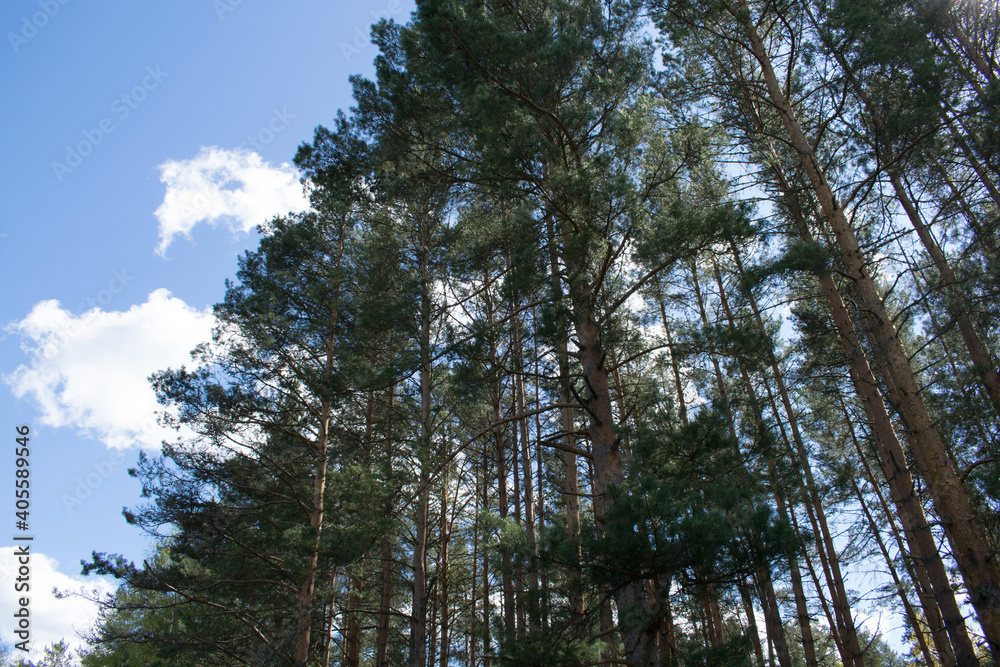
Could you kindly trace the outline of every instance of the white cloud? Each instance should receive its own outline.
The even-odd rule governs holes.
[[[75,595],[59,599],[53,593],[54,587],[62,592],[95,591],[101,595],[112,592],[115,588],[109,581],[94,577],[86,578],[69,576],[57,571],[58,562],[42,553],[30,553],[30,592],[15,592],[15,580],[19,575],[19,564],[16,547],[0,547],[0,608],[5,609],[5,614],[12,614],[20,608],[18,601],[24,594],[29,596],[30,634],[29,647],[33,658],[40,657],[45,646],[64,639],[75,651],[85,645],[78,632],[87,632],[98,617],[98,606],[87,599]],[[21,639],[14,635],[9,616],[4,622],[1,640],[10,647]],[[22,655],[20,651],[14,650],[14,656]]]
[[[177,433],[155,425],[155,412],[160,408],[147,378],[155,371],[191,363],[190,352],[197,344],[210,339],[214,319],[210,309],[198,311],[161,289],[150,294],[146,303],[134,306],[130,310],[106,312],[96,308],[77,316],[60,307],[57,300],[39,302],[24,319],[9,326],[7,331],[21,335],[22,347],[31,360],[3,378],[19,399],[31,395],[42,411],[42,423],[56,427],[73,426],[115,448],[141,447],[158,448],[162,440],[176,438]]]
[[[163,255],[175,236],[182,234],[189,238],[192,228],[201,221],[214,226],[225,224],[233,231],[247,232],[278,214],[306,210],[309,204],[301,186],[298,172],[290,165],[271,166],[255,152],[241,149],[227,150],[216,147],[202,147],[197,156],[188,160],[170,160],[160,165],[161,181],[167,185],[163,202],[155,212],[159,225],[160,242],[156,252]]]

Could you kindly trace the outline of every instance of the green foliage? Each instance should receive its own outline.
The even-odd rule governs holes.
[[[677,664],[681,667],[753,667],[754,663],[751,657],[752,649],[748,637],[742,634],[737,634],[718,646],[703,646],[697,641],[688,641],[680,644]]]
[[[625,484],[609,491],[616,503],[605,517],[600,535],[592,534],[586,544],[594,580],[615,589],[629,581],[663,577],[678,582],[683,589],[696,589],[709,583],[723,588],[746,580],[761,568],[771,569],[798,546],[790,526],[775,516],[758,481],[748,472],[737,443],[729,436],[718,408],[701,410],[690,423],[675,430],[665,430],[653,420],[648,427],[638,429],[633,437],[632,471]]]
[[[37,662],[21,659],[15,663],[11,663],[13,667],[76,667],[79,665],[65,640],[61,640],[45,647],[42,660]],[[4,657],[1,652],[0,657]]]
[[[650,266],[662,264],[666,258],[689,259],[708,246],[727,239],[747,237],[751,232],[750,219],[751,206],[745,202],[709,202],[698,201],[687,193],[679,194],[666,203],[658,205],[654,210],[647,228],[643,229],[634,256],[636,260]]]
[[[602,642],[582,639],[574,634],[571,627],[566,626],[543,632],[529,632],[513,637],[507,636],[503,631],[502,626],[498,626],[496,634],[499,646],[496,654],[498,663],[505,666],[528,665],[543,667],[585,667],[599,661]]]
[[[801,272],[814,275],[829,273],[834,255],[832,250],[818,243],[809,243],[799,240],[794,240],[788,244],[782,255],[770,262],[753,268],[748,271],[743,289],[747,291],[756,289],[771,279]]]
[[[907,661],[889,646],[887,642],[879,635],[873,636],[870,631],[863,629],[859,632],[859,639],[864,650],[864,659],[866,667],[908,667]]]

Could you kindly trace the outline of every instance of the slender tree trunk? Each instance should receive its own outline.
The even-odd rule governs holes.
[[[312,610],[320,544],[320,533],[322,529],[324,513],[323,509],[327,462],[326,447],[326,428],[329,417],[329,407],[327,403],[322,411],[320,436],[317,441],[315,449],[317,464],[314,481],[309,526],[315,533],[315,537],[310,546],[310,552],[307,558],[303,584],[299,591],[297,605],[297,617],[296,644],[294,658],[296,666],[305,666],[308,659],[312,618]]]
[[[760,598],[762,603],[769,639],[772,643],[780,667],[792,667],[792,664],[781,619],[770,571],[766,568],[761,568],[757,573],[757,578],[760,591]]]
[[[367,560],[361,559],[351,567],[350,585],[346,608],[343,613],[345,621],[343,636],[343,650],[342,663],[344,667],[360,667],[360,660],[362,633],[360,614],[361,598],[364,585],[364,567]],[[372,445],[374,437],[375,421],[375,391],[368,391],[365,408],[364,456],[363,462],[366,474],[371,474]],[[368,360],[373,366],[377,361],[377,351],[373,349]]]
[[[489,557],[487,551],[484,547],[482,557],[482,598],[483,616],[482,621],[483,643],[483,661],[484,667],[489,667],[492,645],[490,623],[491,610],[489,572]],[[490,484],[488,483],[489,459],[488,449],[484,447],[483,458],[484,475],[482,487],[482,507],[490,508],[489,494]]]
[[[817,667],[818,663],[815,650],[815,643],[811,626],[811,619],[808,609],[797,556],[793,553],[789,555],[790,574],[793,590],[793,594],[796,606],[796,613],[801,635],[804,659],[808,667]],[[783,520],[788,521],[788,513],[782,494],[776,490],[775,496],[779,511],[779,515]],[[777,480],[772,470],[772,478],[776,484]]]
[[[421,233],[421,246],[418,252],[421,278],[420,329],[420,434],[417,446],[417,462],[420,467],[419,478],[419,488],[415,518],[416,532],[412,558],[413,584],[409,667],[427,667],[427,579],[426,566],[429,525],[431,430],[431,361],[430,338],[432,307],[428,221],[424,218]]]
[[[742,601],[747,618],[749,637],[753,647],[757,663],[757,667],[764,667],[764,660],[763,651],[754,609],[748,585],[744,581],[737,584],[739,589]]]
[[[491,373],[491,398],[493,413],[495,452],[497,487],[497,499],[499,514],[503,521],[509,517],[509,502],[507,486],[507,473],[504,431],[502,424],[502,390],[500,382],[502,367],[499,357],[496,341],[491,337],[489,350]],[[503,610],[506,634],[514,637],[515,629],[515,607],[513,582],[511,576],[512,569],[511,554],[507,549],[501,549],[501,579]],[[487,276],[484,294],[487,324],[492,331],[495,323],[494,303],[490,289],[491,279]],[[488,597],[484,597],[484,601],[487,627],[488,625]],[[488,580],[484,580],[484,589],[488,589]]]
[[[954,141],[959,147],[978,177],[980,182],[986,189],[990,196],[997,205],[1000,206],[1000,189],[987,171],[985,166],[980,162],[964,137],[964,132],[954,127],[954,121],[949,115],[947,111],[943,109],[940,113]]]
[[[834,641],[838,651],[842,658],[846,655],[849,660],[849,654],[844,646],[840,631],[825,595],[813,561],[808,552],[803,554],[803,560],[810,575],[811,580],[816,591],[818,600],[826,618],[831,637]],[[789,508],[789,516],[796,534],[802,535],[802,531],[799,525],[793,508]],[[811,516],[811,507],[808,502],[802,504]],[[817,556],[821,555],[822,547],[817,544]],[[814,523],[814,519],[810,516]]]
[[[438,633],[439,628],[438,621],[438,614],[440,606],[440,601],[437,588],[436,576],[428,592],[428,619],[427,664],[432,667],[436,664]]]
[[[375,663],[376,667],[388,667],[388,651],[390,618],[393,583],[393,556],[394,542],[392,536],[388,536],[384,543],[381,562],[381,580],[379,614],[376,633],[376,656]],[[385,447],[385,455],[388,460],[392,460],[394,456],[394,442],[393,419],[394,401],[396,385],[389,386],[387,403],[388,417],[386,426]]]
[[[441,501],[439,562],[437,582],[440,599],[440,620],[439,624],[440,642],[440,667],[448,667],[450,656],[450,632],[449,600],[450,572],[449,545],[451,533],[448,517],[448,475],[445,474],[442,481]]]
[[[303,582],[298,592],[297,605],[296,638],[293,659],[295,667],[304,667],[309,659],[313,600],[319,559],[321,536],[324,521],[325,495],[328,458],[327,450],[329,421],[332,408],[330,400],[323,400],[319,412],[318,435],[313,448],[314,463],[313,486],[309,516],[309,523],[313,536],[305,562]],[[329,335],[326,340],[323,376],[327,381],[332,376],[335,357],[334,351],[339,313],[340,286],[336,285],[329,312]],[[340,227],[334,268],[339,272],[342,263],[346,228]]]
[[[565,474],[566,531],[568,540],[574,545],[573,554],[575,562],[571,563],[571,569],[568,596],[571,616],[579,638],[586,632],[583,624],[584,604],[582,594],[582,583],[579,565],[582,559],[580,532],[579,479],[577,455],[574,451],[576,427],[573,408],[569,406],[572,400],[568,342],[568,331],[565,336],[560,336],[556,345],[559,379],[560,400],[563,405],[561,409]],[[561,303],[564,297],[560,276],[557,247],[551,215],[548,220],[548,227],[550,254],[550,269],[554,302]]]
[[[364,559],[353,566],[354,574],[350,576],[350,592],[347,598],[347,607],[344,611],[345,626],[343,633],[343,658],[342,663],[343,667],[360,667],[361,633],[361,626],[358,609],[363,585],[363,577],[362,570]]]
[[[506,631],[510,636],[514,636],[516,626],[515,611],[514,588],[511,575],[512,563],[510,552],[505,549],[501,549],[501,579],[503,606],[503,613]],[[496,455],[498,486],[498,500],[501,519],[507,519],[509,514],[509,505],[506,481],[506,455],[503,444],[502,427],[498,426],[496,435],[497,449]]]
[[[335,598],[332,594],[329,601],[324,607],[324,622],[323,659],[325,664],[329,664],[332,654],[332,650],[336,602]],[[331,575],[331,590],[335,588],[336,574]]]
[[[940,287],[944,290],[949,313],[957,322],[960,334],[972,361],[974,370],[979,377],[996,412],[1000,416],[1000,377],[996,362],[980,338],[973,325],[967,302],[963,294],[957,277],[941,248],[937,243],[928,227],[923,221],[915,205],[910,199],[898,176],[890,170],[890,178],[905,212],[937,269]]]
[[[527,617],[527,627],[533,631],[539,630],[538,585],[538,575],[534,561],[537,554],[536,525],[534,491],[534,483],[531,464],[530,433],[527,412],[524,378],[523,336],[521,317],[515,314],[512,322],[513,336],[512,340],[514,368],[513,384],[516,414],[520,416],[515,423],[520,430],[520,452],[524,506],[524,523],[528,549],[528,562],[524,564],[524,570],[527,575],[528,591],[522,607],[521,625],[524,630],[524,613]]]
[[[851,71],[843,57],[837,56],[842,68],[847,74],[856,93],[871,117],[876,133],[882,139],[880,143],[882,163],[889,165],[887,172],[897,198],[922,244],[930,257],[938,273],[939,286],[946,295],[946,304],[948,311],[958,324],[959,331],[978,375],[996,412],[1000,416],[1000,376],[996,363],[975,330],[969,310],[957,277],[948,260],[903,184],[897,159],[884,130],[885,122],[880,112]]]
[[[424,489],[419,492],[416,516],[416,531],[412,562],[413,578],[413,595],[410,628],[410,648],[409,667],[426,667],[427,655],[427,602],[426,551],[428,536],[429,504],[429,475],[426,471],[421,473],[419,482]]]
[[[519,463],[521,447],[519,440],[519,419],[515,419],[511,424],[511,468],[513,485],[512,492],[514,504],[514,522],[519,526],[523,525],[522,516],[521,469]],[[524,570],[520,555],[514,558],[514,571],[513,575],[516,628],[516,636],[521,637],[525,631],[525,606],[524,583]],[[512,378],[511,407],[511,415],[516,418],[520,414],[518,408],[518,394],[516,386],[516,378]]]
[[[381,580],[379,614],[376,639],[376,656],[375,663],[376,667],[388,667],[388,656],[389,628],[393,582],[393,543],[387,540],[383,549],[381,565]]]
[[[546,519],[546,512],[544,488],[542,437],[541,414],[536,412],[535,417],[536,452],[537,508],[537,522],[540,527],[544,527]],[[540,585],[539,600],[540,623],[543,630],[547,629],[549,625],[549,601],[548,568],[542,568]],[[541,406],[540,387],[537,378],[541,378],[540,359],[538,347],[538,337],[536,334],[534,341],[535,374],[536,380],[534,384],[535,391],[534,400],[536,406]],[[537,313],[533,313],[533,318],[537,323]],[[533,552],[537,557],[537,542]]]
[[[473,542],[472,551],[471,590],[469,616],[469,626],[466,632],[470,667],[477,667],[477,628],[480,622],[476,614],[478,601],[480,536],[480,520],[482,491],[485,481],[486,466],[482,465],[475,473],[474,506]],[[482,463],[488,462],[485,455]]]
[[[734,416],[731,409],[730,400],[720,365],[716,356],[712,353],[710,356],[716,377],[718,389],[730,434],[734,441],[738,441],[735,425]],[[690,266],[693,287],[702,323],[706,328],[710,327],[710,323],[705,306],[698,278],[697,264],[692,259]]]
[[[948,41],[950,37],[960,48],[963,57],[970,62],[987,83],[997,85],[1000,74],[1000,67],[990,53],[981,51],[961,28],[950,11],[950,5],[937,10],[934,16],[927,16],[931,20],[940,40]]]
[[[529,629],[536,632],[539,628],[539,619],[538,596],[539,591],[538,576],[534,561],[537,555],[536,525],[534,491],[534,482],[532,474],[528,418],[524,415],[526,410],[523,373],[518,373],[515,378],[519,414],[523,415],[519,420],[521,431],[521,451],[524,494],[524,515],[529,561],[526,565],[528,580],[528,597],[526,607]],[[520,335],[516,341],[520,344]]]
[[[945,167],[939,163],[934,165],[936,172],[946,183],[952,194],[952,200],[957,202],[980,247],[979,253],[995,258],[1000,252],[995,235],[988,229],[984,228],[982,222],[967,199],[963,190],[956,185]],[[1000,200],[1000,192],[997,199]]]
[[[671,364],[675,385],[675,390],[678,402],[678,408],[680,420],[682,425],[686,425],[688,422],[687,410],[685,401],[683,385],[676,353],[664,312],[663,311],[665,335],[667,340],[668,349],[671,359]]]

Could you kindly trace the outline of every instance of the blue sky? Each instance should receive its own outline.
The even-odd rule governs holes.
[[[255,224],[302,205],[298,175],[289,164],[298,145],[351,104],[349,74],[369,74],[376,49],[368,41],[369,25],[381,15],[405,22],[413,5],[409,0],[359,0],[348,4],[315,0],[173,0],[169,2],[10,0],[0,5],[0,75],[3,85],[0,192],[0,280],[5,287],[0,314],[0,436],[6,439],[0,465],[0,539],[0,638],[12,639],[7,610],[14,604],[11,578],[14,517],[15,426],[31,425],[31,499],[33,648],[86,629],[93,612],[82,600],[54,600],[51,587],[72,588],[92,550],[117,552],[141,561],[151,546],[141,533],[125,524],[120,509],[140,503],[138,483],[126,474],[142,447],[154,452],[162,434],[152,421],[154,406],[145,378],[154,370],[183,363],[190,349],[211,331],[210,307],[223,297],[225,279],[235,274],[237,256],[256,245]]]

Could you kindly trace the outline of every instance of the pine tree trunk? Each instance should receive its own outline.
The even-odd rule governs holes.
[[[815,650],[815,641],[812,633],[811,622],[797,557],[794,553],[789,555],[790,574],[793,590],[793,594],[796,606],[796,613],[802,640],[803,654],[807,667],[817,667],[818,663]],[[787,510],[782,494],[776,490],[775,496],[779,511],[779,515],[783,520],[788,521]]]
[[[376,652],[375,667],[388,667],[388,654],[389,632],[392,592],[393,586],[393,541],[391,537],[385,540],[381,557],[381,579],[379,613],[376,635]],[[394,453],[393,411],[396,387],[393,385],[388,388],[388,411],[389,415],[386,427],[386,440],[385,455],[388,460],[392,460]]]
[[[491,377],[491,399],[493,414],[494,432],[498,511],[502,520],[507,519],[509,512],[509,503],[507,487],[507,477],[506,454],[504,440],[504,432],[502,424],[502,394],[500,382],[501,365],[495,340],[491,338],[489,346]],[[515,627],[515,608],[513,583],[511,577],[512,566],[510,551],[501,548],[501,579],[503,610],[506,634],[514,637]],[[491,281],[487,275],[484,294],[487,324],[492,330],[495,323],[494,305],[490,288]],[[488,629],[488,597],[484,597],[486,625]],[[484,589],[488,589],[488,580],[484,579]]]
[[[343,634],[343,658],[342,663],[343,667],[360,667],[361,633],[361,626],[358,609],[363,585],[362,568],[364,561],[356,563],[353,568],[355,572],[350,578],[350,592],[347,598],[347,607],[344,611],[345,623]]]
[[[764,659],[762,645],[752,601],[748,585],[744,581],[737,584],[740,593],[746,615],[749,634],[757,662],[757,667],[764,667]]]
[[[947,258],[921,217],[915,205],[910,199],[898,176],[891,169],[889,175],[899,200],[938,272],[939,285],[947,295],[946,301],[949,313],[957,322],[960,334],[973,363],[974,369],[983,385],[996,413],[1000,416],[1000,377],[996,362],[983,343],[973,325],[966,300],[962,294],[958,279]]]
[[[1000,207],[1000,190],[966,141],[963,132],[954,127],[954,120],[948,115],[946,110],[942,110],[941,114],[942,118],[952,137],[963,153],[978,177],[980,181],[990,195],[996,205]]]
[[[932,21],[940,40],[946,41],[950,38],[957,43],[965,59],[971,63],[988,84],[997,85],[1000,74],[1000,67],[990,53],[983,53],[961,28],[950,11],[950,5],[937,10],[933,16],[924,15]]]
[[[440,620],[439,624],[440,642],[440,667],[448,667],[450,656],[450,643],[449,588],[450,584],[449,577],[450,573],[449,546],[451,531],[448,519],[448,475],[444,474],[442,482],[440,524],[439,529],[440,539],[437,584],[440,600]]]
[[[571,565],[568,598],[571,618],[576,628],[575,635],[582,637],[585,630],[583,624],[584,604],[582,594],[582,584],[579,566],[582,558],[580,535],[579,479],[577,455],[574,451],[576,429],[573,409],[570,405],[572,398],[567,336],[560,336],[556,345],[559,379],[560,400],[563,405],[561,409],[565,474],[566,531],[568,540],[574,545],[573,556],[575,560]],[[559,271],[558,255],[553,224],[550,216],[548,220],[548,230],[550,254],[550,269],[554,302],[561,303],[564,297]]]
[[[512,560],[510,552],[505,549],[501,549],[501,578],[503,605],[503,615],[505,622],[505,629],[509,637],[515,636],[516,628],[516,611],[514,591],[514,584],[512,578]],[[509,515],[509,505],[507,485],[506,453],[504,447],[502,427],[498,426],[496,432],[497,451],[496,456],[498,488],[498,500],[501,520],[507,519]],[[495,410],[496,421],[499,421],[499,410],[498,405]]]
[[[420,433],[417,445],[417,462],[420,467],[419,478],[419,488],[415,518],[416,530],[412,559],[413,583],[409,667],[427,667],[427,581],[426,566],[429,525],[430,488],[431,412],[431,356],[430,345],[431,315],[432,310],[429,257],[428,221],[424,219],[423,224],[421,246],[418,251],[421,281],[420,326]]]
[[[791,659],[788,648],[783,626],[770,572],[767,568],[761,568],[757,573],[757,577],[769,640],[772,644],[780,667],[792,667]]]
[[[512,495],[514,502],[514,519],[517,526],[522,526],[522,501],[520,471],[519,461],[520,457],[519,428],[518,419],[514,419],[511,425],[511,468],[513,483]],[[524,573],[520,556],[515,559],[515,572],[513,576],[516,626],[516,636],[521,637],[525,631],[525,614]],[[519,414],[516,388],[512,387],[511,406],[511,414],[514,418]]]
[[[419,493],[416,515],[416,532],[412,559],[413,581],[413,594],[410,627],[409,667],[426,667],[427,655],[427,591],[426,568],[426,550],[428,534],[429,504],[429,475],[423,471],[418,481],[423,488]]]
[[[482,600],[483,614],[482,621],[483,643],[483,661],[484,667],[489,667],[492,645],[490,623],[491,613],[489,571],[489,556],[487,551],[484,547],[482,558]],[[484,447],[483,458],[483,464],[484,472],[482,494],[482,507],[490,507],[488,475],[489,467],[489,457],[488,448]]]
[[[546,511],[544,485],[542,438],[541,414],[536,412],[535,417],[536,449],[537,511],[537,522],[539,526],[544,528],[546,519]],[[539,600],[540,626],[543,630],[547,630],[549,626],[549,598],[548,569],[543,567],[541,573]],[[534,384],[535,390],[535,406],[541,406],[540,385],[537,379],[541,377],[540,358],[538,347],[538,337],[536,334],[534,341],[535,374],[536,380]],[[537,322],[537,313],[533,313],[533,319]],[[533,552],[537,555],[537,542]]]
[[[722,403],[730,435],[734,441],[738,441],[734,417],[731,410],[730,400],[720,365],[716,356],[712,353],[710,356],[713,366],[717,382],[717,386]],[[700,287],[696,263],[693,259],[690,264],[692,283],[702,323],[706,328],[710,327],[710,321],[708,317]]]
[[[825,594],[814,564],[810,555],[807,551],[803,556],[803,560],[810,575],[818,600],[826,618],[830,634],[843,661],[843,657],[849,655],[844,645],[839,628],[836,622]],[[799,525],[793,508],[789,508],[789,516],[796,534],[802,535],[802,531]],[[815,520],[812,514],[811,506],[807,501],[802,504],[809,515],[813,526],[815,526]],[[821,557],[822,547],[816,544],[817,556]]]
[[[293,659],[295,667],[304,667],[309,659],[313,601],[319,557],[321,535],[324,519],[326,481],[328,460],[327,448],[328,442],[328,430],[332,407],[329,400],[324,400],[320,406],[319,415],[318,433],[313,452],[315,458],[309,524],[314,534],[305,563],[304,576],[297,598],[296,638]],[[338,284],[334,290],[329,313],[329,335],[325,342],[326,346],[323,373],[324,379],[328,380],[332,376],[334,364],[334,349],[339,313],[339,302],[340,288]],[[335,260],[335,268],[339,271],[343,258],[345,229],[341,226]]]
[[[480,523],[479,519],[482,506],[481,502],[486,466],[484,465],[476,473],[474,496],[474,517],[472,541],[471,568],[471,582],[470,607],[468,613],[469,623],[466,633],[469,657],[469,666],[475,667],[477,663],[477,628],[480,622],[476,615],[478,602],[480,535]]]
[[[327,457],[326,450],[326,428],[329,417],[329,405],[325,404],[322,412],[320,436],[317,440],[315,451],[317,462],[312,494],[309,525],[316,534],[310,546],[310,552],[307,557],[303,583],[299,591],[297,603],[297,623],[294,659],[296,667],[304,667],[308,661],[312,619],[312,610],[320,543],[320,534],[322,529],[324,513],[324,494],[326,482]]]
[[[594,484],[595,504],[600,497],[604,511],[599,515],[595,506],[595,516],[599,529],[603,526],[606,513],[612,509],[613,501],[607,492],[609,486],[621,484],[624,480],[624,473],[620,462],[618,437],[615,432],[609,381],[599,330],[592,303],[593,293],[579,281],[570,287],[581,366],[586,383],[585,407],[590,417],[588,430],[591,442],[591,451],[594,468]],[[658,659],[654,628],[636,625],[634,618],[643,614],[646,608],[645,589],[642,581],[631,581],[620,588],[615,595],[617,606],[620,632],[625,656],[634,667],[645,667],[658,664]]]
[[[376,656],[375,663],[376,667],[388,667],[389,626],[393,583],[393,547],[392,542],[387,540],[383,549],[381,564],[381,580],[379,614],[376,639]]]
[[[521,451],[524,497],[524,515],[529,561],[526,565],[528,581],[528,596],[526,607],[529,628],[533,631],[539,630],[538,586],[538,573],[535,567],[534,560],[537,555],[536,525],[533,475],[532,474],[528,418],[524,416],[527,410],[525,399],[523,372],[518,372],[514,378],[519,412],[522,416],[518,421],[521,429]],[[516,344],[520,347],[520,336],[516,335]],[[519,325],[519,321],[515,321],[515,326]],[[524,360],[519,360],[519,366]]]
[[[688,421],[687,411],[682,378],[680,371],[680,366],[670,332],[670,328],[666,313],[663,295],[658,293],[657,299],[661,315],[662,323],[670,357],[672,373],[673,373],[675,394],[677,398],[679,417],[682,425],[686,425]]]
[[[935,171],[944,180],[952,194],[952,199],[957,202],[970,228],[974,232],[975,240],[981,248],[979,253],[996,258],[1000,253],[1000,248],[994,235],[984,228],[964,194],[962,189],[957,186],[944,167],[940,164],[935,164]]]
[[[324,605],[324,620],[323,622],[324,636],[322,644],[323,650],[323,659],[325,664],[329,664],[332,654],[332,650],[336,601],[335,596],[331,595],[328,603]],[[331,591],[335,589],[336,579],[337,577],[336,572],[331,577]]]

